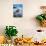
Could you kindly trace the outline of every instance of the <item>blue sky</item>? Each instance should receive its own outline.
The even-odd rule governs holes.
[[[23,8],[23,4],[13,4],[13,7],[20,8],[22,9]]]

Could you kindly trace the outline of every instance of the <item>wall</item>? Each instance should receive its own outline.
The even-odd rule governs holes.
[[[17,27],[18,31],[19,31],[18,36],[21,36],[23,34],[25,36],[31,36],[31,34],[36,33],[36,29],[42,29],[46,30],[45,28],[40,27],[36,21],[35,17],[36,15],[41,13],[41,11],[39,7],[42,5],[46,5],[46,0],[14,0],[15,1],[11,0],[0,0],[0,34],[2,34],[3,33],[4,35],[4,29],[6,25],[15,25]],[[24,7],[23,8],[23,17],[21,18],[14,18],[13,15],[13,2],[16,3],[20,3],[20,1],[22,2]]]

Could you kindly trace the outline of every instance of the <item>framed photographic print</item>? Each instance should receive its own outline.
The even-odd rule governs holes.
[[[13,4],[13,17],[22,17],[23,15],[23,4]]]

